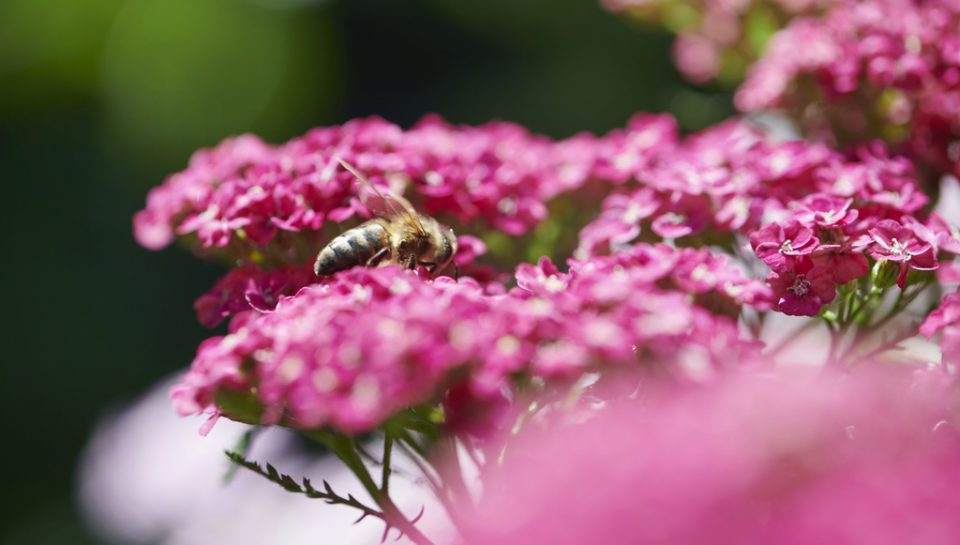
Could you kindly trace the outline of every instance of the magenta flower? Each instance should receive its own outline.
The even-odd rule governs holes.
[[[536,266],[524,263],[519,265],[515,275],[518,287],[528,292],[539,294],[550,294],[560,292],[567,288],[569,281],[569,275],[560,273],[557,267],[548,258],[543,257]]]
[[[802,259],[797,262],[792,269],[786,270],[780,273],[775,272],[767,277],[767,282],[773,290],[773,294],[777,309],[785,314],[795,316],[816,316],[823,306],[832,302],[836,295],[836,291],[831,270],[817,266],[809,259]]]
[[[651,229],[658,235],[666,239],[674,239],[696,234],[704,230],[709,224],[712,216],[709,203],[705,198],[698,196],[676,192],[671,195],[662,205],[659,215],[652,222]]]
[[[453,259],[458,266],[464,266],[473,263],[477,257],[486,253],[487,247],[483,241],[475,237],[468,235],[457,236],[457,252]]]
[[[726,254],[714,255],[706,248],[696,250],[688,248],[677,251],[678,257],[676,265],[672,268],[670,277],[680,291],[695,294],[707,294],[714,293],[723,297],[732,302],[736,308],[747,306],[763,310],[769,310],[772,296],[768,287],[758,281],[750,279]]]
[[[816,267],[830,272],[833,282],[839,286],[867,275],[869,271],[869,263],[866,256],[849,242],[833,244],[823,244],[810,257]]]
[[[714,255],[707,248],[697,249],[689,248],[677,249],[662,243],[657,245],[638,244],[607,256],[593,258],[583,261],[571,261],[571,271],[579,275],[588,273],[592,276],[607,275],[614,280],[628,273],[636,281],[697,295],[708,294],[727,301],[738,309],[744,305],[767,311],[770,304],[770,291],[761,282],[751,279],[726,254]],[[605,287],[598,286],[593,296],[613,300],[627,296],[629,289],[620,294],[613,289],[616,282],[611,282]]]
[[[217,282],[212,289],[197,299],[194,303],[198,321],[206,327],[214,327],[224,319],[248,310],[254,310],[262,313],[272,311],[282,296],[294,294],[301,288],[316,280],[309,267],[295,267],[291,266],[269,271],[263,271],[254,266],[247,266],[241,268],[233,269]]]
[[[819,168],[816,174],[816,180],[819,191],[841,197],[851,197],[863,194],[870,178],[874,175],[872,170],[869,166],[859,163],[847,163],[835,162]]]
[[[630,194],[611,194],[603,203],[604,210],[598,218],[579,232],[579,243],[576,253],[577,257],[586,257],[603,253],[609,250],[614,250],[634,240],[641,232],[641,221],[650,217],[660,208],[660,202],[654,191],[649,188],[643,188]]]
[[[674,119],[669,115],[637,114],[630,119],[625,130],[612,130],[596,142],[596,156],[592,174],[598,179],[621,183],[634,179],[640,178],[659,156],[674,149],[679,139],[679,127]]]
[[[938,265],[933,247],[928,243],[921,241],[912,230],[892,220],[881,220],[869,232],[874,243],[867,252],[875,259],[899,263],[900,273],[896,282],[901,289],[905,289],[908,272],[910,268],[918,270],[936,270]]]
[[[796,216],[797,221],[807,225],[814,224],[823,228],[834,228],[846,226],[856,221],[858,214],[857,209],[850,209],[855,199],[849,198],[843,198],[821,193],[815,193],[804,199],[800,205],[801,207]]]
[[[796,221],[790,221],[785,224],[775,223],[769,224],[750,236],[750,242],[757,256],[775,272],[784,273],[793,269],[798,257],[811,255],[817,248],[820,243],[811,229]]]

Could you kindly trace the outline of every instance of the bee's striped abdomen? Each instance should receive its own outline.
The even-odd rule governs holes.
[[[358,265],[366,264],[378,251],[387,246],[389,233],[379,221],[370,221],[347,231],[336,237],[318,254],[314,269],[316,276],[327,276],[339,271]]]

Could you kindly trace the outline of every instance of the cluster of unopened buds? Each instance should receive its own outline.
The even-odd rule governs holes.
[[[432,115],[407,130],[375,117],[317,129],[281,145],[269,145],[253,136],[238,136],[193,156],[188,167],[153,190],[134,220],[135,235],[143,246],[159,250],[177,239],[201,256],[232,267],[194,306],[201,324],[227,330],[205,341],[172,394],[179,413],[210,415],[205,431],[222,416],[256,426],[284,425],[321,442],[357,474],[375,506],[294,480],[231,453],[232,459],[291,490],[371,513],[421,544],[429,541],[391,500],[387,490],[391,448],[397,444],[422,465],[437,461],[430,453],[467,451],[480,474],[502,462],[510,439],[531,422],[576,425],[623,404],[654,412],[664,393],[716,388],[749,377],[789,381],[778,369],[783,348],[817,325],[831,338],[823,368],[853,374],[865,366],[910,371],[881,387],[935,392],[936,406],[896,425],[955,429],[956,366],[960,363],[960,297],[943,289],[960,283],[960,235],[938,202],[936,176],[950,170],[902,141],[825,138],[783,140],[750,121],[734,119],[683,138],[671,116],[642,114],[604,135],[580,134],[557,141],[507,122],[458,127]],[[807,13],[776,35],[736,99],[746,109],[788,104],[801,89],[798,78],[812,76],[832,95],[851,97],[865,86],[893,88],[912,104],[903,118],[915,137],[933,137],[921,102],[954,86],[954,11],[946,2],[777,2],[781,14]],[[464,501],[461,471],[420,466],[455,526],[471,534],[457,507]],[[313,265],[322,249],[342,260],[376,242],[382,250],[327,273]],[[370,438],[382,438],[383,483],[376,485],[361,455]],[[776,314],[805,317],[783,343],[772,343],[768,324]],[[804,426],[827,426],[824,441],[845,452],[829,423],[797,416],[798,402],[783,412]],[[446,259],[431,261],[442,253],[423,225],[453,228]],[[939,358],[903,352],[903,343],[939,338]],[[763,2],[706,2],[718,10],[729,3],[740,18]],[[405,222],[424,232],[417,243],[389,231]],[[757,444],[776,449],[779,439],[764,435]],[[906,10],[899,21],[883,16],[896,6]],[[796,46],[806,31],[818,37],[811,45]],[[615,9],[640,9],[639,3],[619,2]],[[811,406],[834,406],[821,398]]]

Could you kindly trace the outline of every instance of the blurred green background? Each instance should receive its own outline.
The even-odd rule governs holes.
[[[191,301],[209,287],[221,272],[174,247],[156,254],[136,246],[131,235],[131,215],[143,206],[147,190],[186,165],[190,152],[233,134],[252,131],[276,143],[318,125],[338,124],[353,117],[377,114],[406,127],[428,112],[437,112],[455,122],[480,123],[496,118],[520,122],[535,131],[561,138],[582,130],[602,132],[621,125],[639,110],[674,112],[685,129],[697,129],[731,114],[729,96],[683,85],[670,63],[670,37],[638,29],[604,11],[592,0],[95,0],[0,0],[0,172],[8,205],[3,215],[6,286],[13,298],[0,377],[3,430],[0,544],[100,543],[80,519],[72,494],[76,459],[98,417],[132,399],[161,378],[189,364],[198,343],[211,333],[195,323]]]

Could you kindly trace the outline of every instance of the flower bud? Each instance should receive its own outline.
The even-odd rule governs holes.
[[[878,260],[873,267],[871,274],[871,278],[874,286],[881,289],[885,289],[897,283],[899,277],[901,272],[900,264],[889,260]]]

